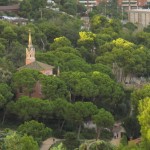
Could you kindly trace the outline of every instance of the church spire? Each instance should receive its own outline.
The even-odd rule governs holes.
[[[34,62],[35,60],[35,49],[32,44],[31,30],[29,30],[29,35],[28,44],[28,48],[26,48],[26,65],[27,65]]]
[[[28,47],[31,48],[33,46],[32,43],[31,30],[29,28],[29,36],[28,43]]]

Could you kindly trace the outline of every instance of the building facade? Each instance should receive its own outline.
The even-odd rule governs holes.
[[[93,7],[98,5],[99,4],[99,0],[78,0],[78,3],[82,4],[86,7],[88,11],[92,11],[92,9]]]
[[[138,24],[142,26],[143,27],[147,27],[150,23],[150,9],[132,9],[134,10],[129,10],[128,13],[128,21],[134,23],[134,24]]]
[[[149,0],[118,0],[118,5],[124,9],[124,10],[128,10],[141,8],[146,5],[147,5],[147,1]]]

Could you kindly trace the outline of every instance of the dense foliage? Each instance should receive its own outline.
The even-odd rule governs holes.
[[[96,7],[93,12],[89,13],[90,30],[82,29],[83,21],[80,20],[80,16],[87,12],[85,7],[76,3],[76,0],[54,0],[60,11],[55,11],[51,9],[46,9],[46,7],[51,8],[51,4],[47,4],[46,0],[24,0],[20,2],[20,10],[18,15],[29,19],[27,25],[15,24],[4,20],[0,20],[0,120],[4,129],[6,124],[11,124],[15,125],[16,132],[11,131],[0,133],[0,149],[10,149],[15,150],[14,145],[18,143],[16,150],[25,149],[37,150],[39,145],[45,138],[53,136],[66,139],[57,147],[61,149],[73,150],[74,148],[85,149],[88,143],[81,143],[80,139],[91,138],[102,139],[105,127],[110,132],[115,121],[121,120],[126,130],[128,139],[131,137],[136,138],[140,136],[140,126],[141,130],[142,143],[138,146],[128,146],[123,143],[118,149],[149,149],[150,142],[149,119],[149,112],[150,85],[148,84],[150,72],[150,52],[149,48],[150,30],[149,26],[140,32],[136,29],[139,28],[131,23],[122,25],[120,18],[120,8],[117,7],[115,0],[108,3],[104,3]],[[25,49],[28,44],[28,30],[31,29],[33,45],[36,50],[36,60],[46,63],[55,67],[53,76],[46,76],[36,70],[26,69],[17,69],[25,64]],[[102,141],[98,141],[91,144],[90,150],[99,149],[115,149],[109,143]],[[37,83],[41,85],[41,98],[33,98],[32,94]],[[94,129],[85,129],[84,126],[92,121],[96,126],[96,134]],[[0,5],[13,4],[18,1],[6,1],[2,0]],[[22,92],[22,97],[17,95],[18,90]],[[89,131],[89,134],[84,132]]]

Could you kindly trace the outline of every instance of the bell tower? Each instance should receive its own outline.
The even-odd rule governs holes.
[[[29,30],[29,35],[28,44],[28,48],[26,48],[26,65],[27,65],[35,61],[35,49],[32,44],[31,30]]]

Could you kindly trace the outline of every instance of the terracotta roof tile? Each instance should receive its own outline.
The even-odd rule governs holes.
[[[18,68],[18,70],[27,69],[25,68],[29,69],[32,69],[40,71],[52,69],[55,67],[38,61],[35,61],[27,65],[21,66],[23,67]]]

